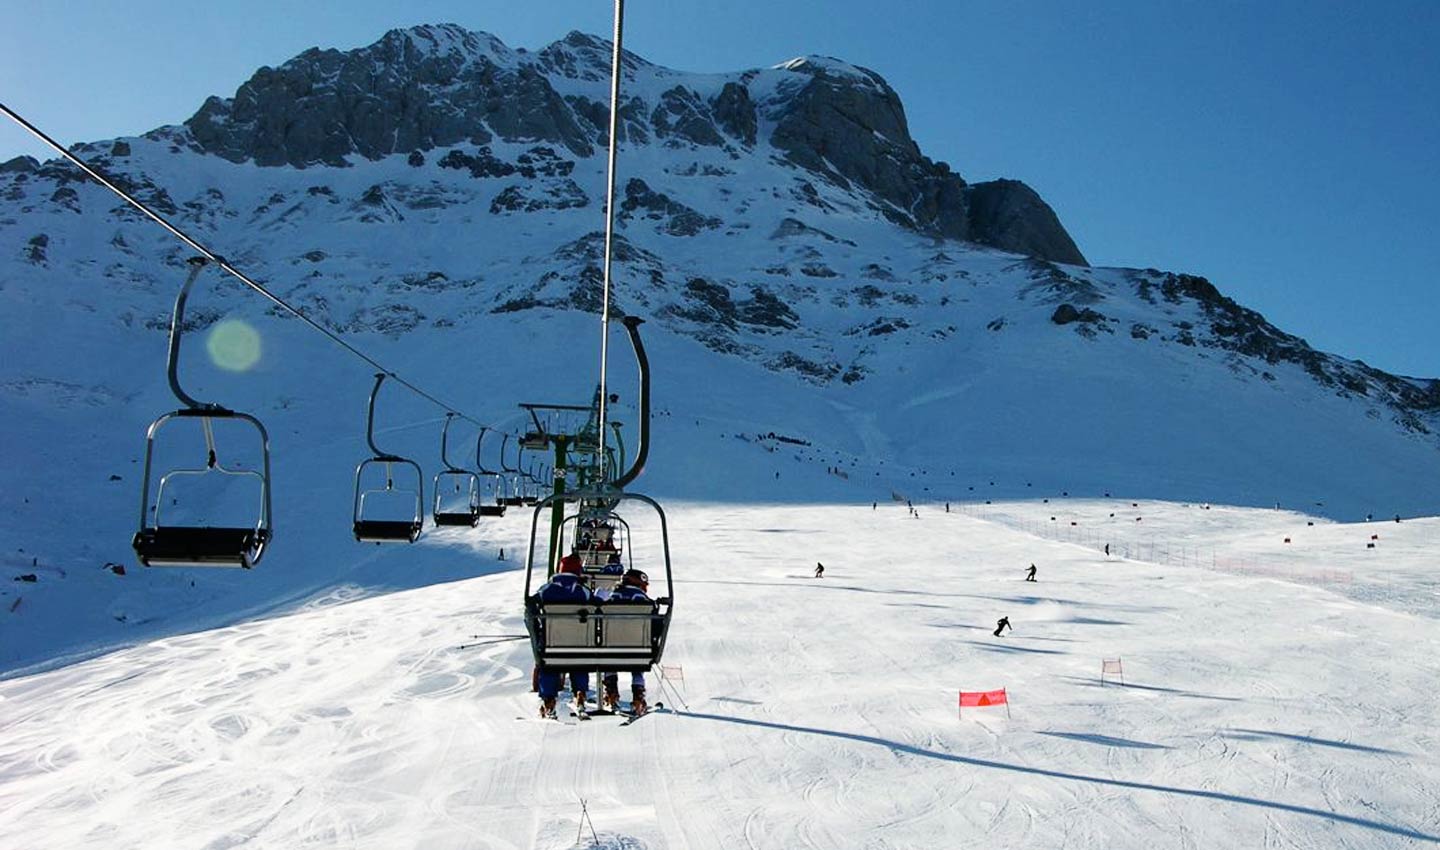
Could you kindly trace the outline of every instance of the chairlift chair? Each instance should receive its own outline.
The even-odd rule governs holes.
[[[367,423],[367,440],[373,456],[361,462],[356,469],[352,530],[357,541],[379,543],[414,543],[420,535],[423,524],[423,474],[418,464],[403,457],[383,452],[374,444],[373,433],[375,399],[386,373],[377,373],[375,384],[370,395]],[[370,497],[395,494],[414,493],[414,510],[410,517],[374,518],[373,511],[367,512],[365,503]],[[366,467],[383,466],[385,482],[384,488],[363,488],[363,475]],[[394,474],[397,467],[413,471],[413,476],[405,476],[413,481],[413,489],[397,487]]]
[[[570,541],[569,548],[581,558],[582,570],[592,590],[601,594],[613,591],[630,565],[628,548],[629,526],[625,520],[608,509],[600,510],[583,507],[580,512],[564,519],[560,539],[562,552],[566,547],[567,531]],[[618,560],[619,570],[609,571],[612,555]]]
[[[479,510],[481,516],[504,516],[506,511],[506,482],[504,476],[497,473],[488,473],[482,476],[481,495]]]
[[[598,494],[574,491],[541,499],[534,512],[524,588],[526,626],[536,664],[553,671],[603,670],[621,672],[644,672],[661,661],[673,612],[674,591],[666,517],[659,504],[645,495],[609,491],[602,496],[622,502],[633,501],[649,506],[658,514],[666,592],[651,603],[626,601],[556,604],[540,603],[535,579],[540,518],[555,502],[579,503]],[[548,558],[542,558],[543,568],[548,570]]]
[[[511,467],[506,464],[505,455],[506,446],[510,438],[510,434],[504,434],[502,440],[502,445],[500,457],[502,471],[508,475],[508,493],[503,500],[503,504],[511,507],[524,505],[522,471],[518,467]],[[517,451],[517,464],[519,463],[524,450],[522,445]]]
[[[482,426],[476,443],[476,466],[480,474],[480,497],[479,512],[481,516],[504,516],[506,511],[507,482],[503,474],[485,467],[482,454],[483,438],[489,426]]]
[[[133,535],[132,546],[144,566],[237,567],[249,569],[260,562],[272,537],[269,440],[267,431],[257,418],[213,404],[199,402],[185,392],[178,383],[178,359],[182,335],[184,307],[191,287],[208,260],[199,257],[190,260],[191,269],[174,304],[167,359],[168,379],[172,392],[185,407],[157,418],[147,429],[144,477],[142,487],[139,530]],[[168,485],[182,477],[211,475],[233,476],[237,479],[252,479],[259,484],[259,502],[257,518],[253,525],[203,526],[188,524],[167,524],[161,519]],[[198,421],[206,443],[206,462],[200,467],[170,469],[159,478],[154,503],[149,498],[157,437],[168,423],[175,421]],[[216,421],[246,422],[258,433],[261,462],[259,470],[228,467],[220,462],[213,429]]]
[[[476,526],[481,515],[480,478],[475,472],[455,467],[448,459],[448,430],[455,414],[448,411],[442,435],[442,462],[446,468],[436,474],[432,484],[434,497],[432,511],[433,520],[437,526]],[[450,498],[447,502],[446,491],[453,486],[454,495],[463,495],[463,499]],[[457,502],[462,509],[457,510]]]

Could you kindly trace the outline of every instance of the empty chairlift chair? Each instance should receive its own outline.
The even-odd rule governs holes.
[[[506,447],[510,438],[510,434],[504,434],[502,440],[500,459],[502,471],[508,475],[508,492],[503,501],[506,506],[515,507],[525,505],[525,499],[522,492],[524,475],[518,467],[512,467],[506,464],[505,457]],[[522,460],[523,452],[523,447],[517,450],[517,464]]]
[[[383,452],[374,444],[373,431],[375,400],[386,374],[378,373],[370,396],[367,423],[367,440],[373,456],[361,462],[356,469],[353,514],[353,532],[357,541],[379,543],[413,543],[419,537],[423,523],[423,474],[418,464],[400,456]],[[366,469],[374,467],[383,468],[384,486],[367,488],[364,483]],[[404,505],[413,505],[413,510],[402,514],[394,507],[397,502]],[[399,470],[405,476],[400,485],[409,484],[414,486],[397,486],[395,473]],[[383,502],[383,508],[374,508],[375,502]]]
[[[437,526],[464,526],[475,527],[482,512],[479,474],[455,467],[448,459],[448,430],[455,414],[447,411],[445,426],[442,432],[442,462],[445,468],[435,475],[432,487],[434,496],[432,510],[433,520]]]
[[[507,482],[503,475],[484,466],[482,453],[483,439],[488,427],[482,426],[476,445],[476,467],[481,475],[479,512],[481,516],[504,516],[506,511]]]
[[[252,567],[259,563],[272,537],[270,475],[268,434],[258,418],[190,397],[179,385],[177,371],[185,304],[191,287],[207,261],[196,257],[174,305],[169,345],[167,371],[171,391],[185,407],[157,418],[148,428],[139,528],[131,542],[140,562],[146,566]],[[253,482],[258,500],[254,522],[217,524],[172,519],[178,514],[185,518],[216,507],[213,503],[197,504],[177,485],[180,481],[218,483]],[[156,457],[156,445],[165,427],[171,423],[197,423],[204,440],[205,462],[201,465],[169,469],[159,476],[153,502],[150,493]],[[258,437],[259,469],[222,464],[216,441],[216,424],[242,423]],[[172,441],[174,428],[162,442]]]

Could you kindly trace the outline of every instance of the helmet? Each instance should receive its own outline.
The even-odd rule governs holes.
[[[622,579],[623,584],[635,585],[643,588],[648,587],[649,580],[647,574],[640,570],[632,568],[626,571]]]
[[[562,573],[581,574],[583,571],[581,558],[576,554],[572,553],[560,559],[559,572]]]

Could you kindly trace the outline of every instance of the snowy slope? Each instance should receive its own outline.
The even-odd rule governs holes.
[[[1309,527],[1301,514],[1168,503],[1143,504],[1144,522],[1177,540],[1188,534],[1249,559],[1282,557],[1298,573],[1328,546],[1327,565],[1360,573],[1369,565],[1368,534],[1382,533],[1387,598],[1363,604],[1308,584],[1110,557],[1066,541],[1048,541],[1013,528],[1052,509],[1039,500],[991,505],[1009,524],[977,518],[987,505],[922,506],[916,519],[901,506],[671,504],[679,562],[675,628],[664,663],[682,667],[684,683],[664,698],[681,712],[650,715],[627,729],[604,717],[574,726],[532,719],[528,649],[517,641],[521,576],[515,571],[373,597],[344,587],[289,614],[154,641],[61,669],[0,682],[0,845],[20,847],[573,847],[641,848],[1034,846],[1082,848],[1222,847],[1397,848],[1440,844],[1435,623],[1406,610],[1436,607],[1430,560],[1440,534],[1435,520]],[[1004,688],[1014,705],[955,713],[956,690]],[[473,538],[516,539],[527,521],[518,513]],[[1099,685],[1100,660],[1122,658],[1124,685]],[[1273,553],[1259,540],[1283,531],[1316,535]],[[1127,500],[1078,504],[1076,516],[1130,508]],[[1015,627],[1001,639],[989,634],[1000,615]],[[1021,581],[1028,563],[1039,564],[1039,583]],[[815,559],[827,564],[825,579],[808,577]],[[579,821],[584,799],[595,831]]]

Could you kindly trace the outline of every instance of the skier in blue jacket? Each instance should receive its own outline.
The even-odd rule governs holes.
[[[541,603],[572,604],[587,604],[595,601],[593,594],[584,583],[582,562],[579,556],[572,553],[561,560],[558,573],[537,592],[534,598]],[[555,717],[555,707],[563,676],[561,672],[553,671],[541,666],[538,675],[537,688],[541,701],[540,713],[542,717]],[[588,693],[589,675],[587,671],[572,671],[570,675],[577,710],[584,710]]]
[[[625,572],[620,584],[614,590],[607,601],[614,602],[650,602],[654,611],[654,602],[648,595],[648,575],[639,569],[631,569]],[[648,708],[646,698],[646,686],[643,672],[631,672],[632,712],[636,714],[644,713]],[[617,709],[619,701],[618,680],[618,673],[608,672],[602,676],[605,707],[613,711]]]

